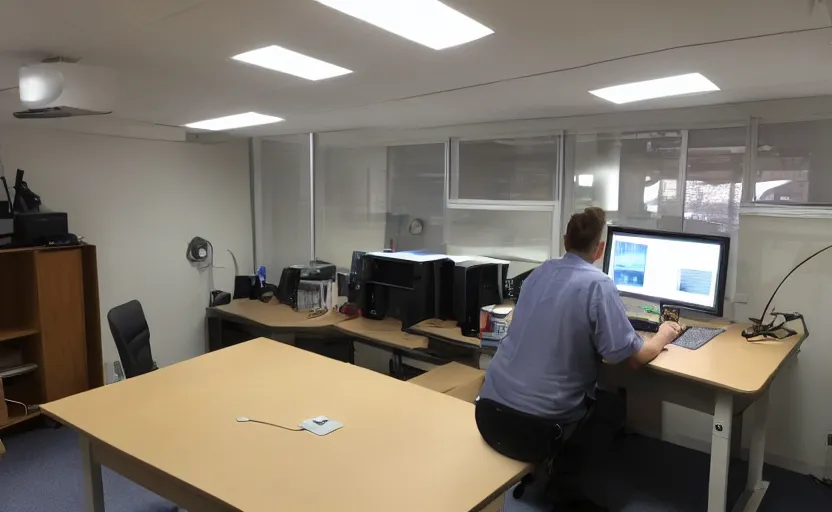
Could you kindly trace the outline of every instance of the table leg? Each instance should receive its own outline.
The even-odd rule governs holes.
[[[89,439],[82,433],[79,437],[84,475],[84,487],[87,510],[89,512],[104,512],[104,503],[101,465],[96,459],[93,448]]]
[[[403,359],[401,353],[396,350],[394,350],[391,355],[390,363],[390,375],[395,378],[402,380],[404,379],[403,368]]]
[[[749,451],[749,458],[748,473],[745,491],[734,508],[734,512],[753,512],[757,510],[770,484],[762,479],[766,436],[766,428],[768,409],[768,390],[760,396],[750,408],[751,432]]]
[[[6,453],[6,449],[1,439],[0,441],[0,456],[2,456]]]
[[[728,476],[731,454],[731,441],[733,410],[733,396],[725,392],[717,392],[713,420],[709,484],[708,512],[724,512],[726,508]]]
[[[740,413],[733,417],[731,447],[731,457],[734,459],[742,459],[742,449],[743,427],[743,418],[744,414]]]
[[[208,325],[208,351],[214,351],[223,348],[222,332],[223,328],[222,323],[222,319],[218,317],[207,317]]]

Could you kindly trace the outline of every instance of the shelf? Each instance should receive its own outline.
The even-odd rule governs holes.
[[[34,335],[39,333],[38,329],[16,328],[0,328],[0,342],[21,338],[28,336]]]
[[[22,414],[22,411],[15,411],[9,410],[9,418],[7,422],[0,425],[0,430],[7,428],[20,423],[37,417],[41,415],[41,412],[38,410],[25,415]],[[9,409],[23,409],[20,407],[13,407]]]
[[[10,378],[15,377],[29,373],[33,372],[38,369],[38,364],[27,364],[4,369],[0,367],[0,379]]]

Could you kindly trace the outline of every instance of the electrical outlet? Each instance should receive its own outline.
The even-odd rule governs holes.
[[[105,384],[110,384],[124,380],[124,376],[120,361],[113,362],[105,362],[104,365]]]
[[[734,303],[745,304],[749,303],[748,302],[748,295],[745,293],[735,293],[734,298]]]

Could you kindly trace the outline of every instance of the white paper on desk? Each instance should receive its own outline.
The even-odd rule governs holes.
[[[403,252],[372,252],[368,254],[372,256],[416,262],[427,262],[440,260],[446,258],[446,256],[442,254],[432,254],[401,251]]]
[[[303,421],[298,426],[319,436],[323,436],[335,431],[343,427],[343,424],[335,420],[330,419],[325,416],[320,416]]]
[[[511,263],[507,260],[499,259],[484,256],[464,255],[448,255],[447,257],[456,263],[460,263],[470,261],[481,263],[486,263],[501,264],[506,265]]]

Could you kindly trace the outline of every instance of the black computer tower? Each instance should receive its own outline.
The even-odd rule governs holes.
[[[403,330],[424,320],[436,317],[446,317],[450,314],[451,304],[443,290],[447,287],[447,282],[452,274],[453,262],[445,257],[430,261],[412,261],[391,256],[368,254],[361,257],[362,267],[360,282],[360,306],[363,316],[379,320],[389,316],[401,320]]]
[[[353,303],[358,303],[360,299],[362,290],[361,280],[362,266],[362,259],[366,253],[362,251],[353,251],[352,256],[351,265],[348,280],[347,292],[348,302]]]
[[[479,336],[479,327],[480,311],[483,306],[502,303],[502,293],[503,277],[507,272],[508,265],[493,263],[485,263],[474,261],[464,261],[456,264],[454,268],[453,295],[453,307],[454,315],[464,336]]]

